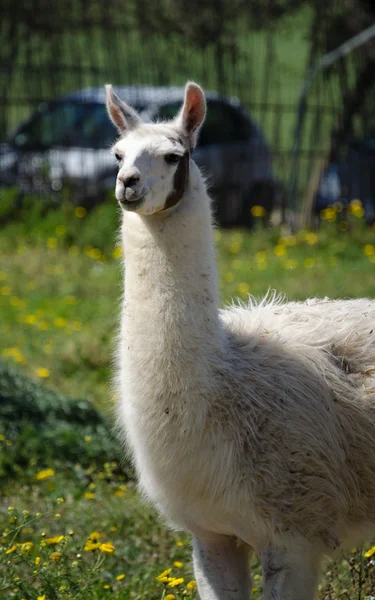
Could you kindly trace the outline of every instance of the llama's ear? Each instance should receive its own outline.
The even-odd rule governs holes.
[[[106,92],[106,104],[108,113],[112,121],[121,133],[134,129],[136,126],[140,124],[141,120],[138,114],[115,94],[110,84],[105,86]]]
[[[188,137],[191,149],[195,147],[200,126],[201,126],[205,118],[206,112],[206,103],[203,91],[199,85],[193,82],[188,82],[185,87],[185,92],[184,103],[175,121],[176,127],[178,128]]]

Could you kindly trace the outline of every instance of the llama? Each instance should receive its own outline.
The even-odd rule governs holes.
[[[117,368],[119,393],[118,420],[121,432],[131,450],[141,490],[172,526],[189,532],[193,535],[193,566],[201,600],[249,600],[252,591],[248,555],[254,550],[262,560],[265,600],[312,600],[316,595],[321,558],[375,533],[375,300],[315,300],[288,303],[273,294],[260,301],[220,310],[210,202],[202,175],[190,156],[206,114],[205,96],[197,83],[186,84],[184,103],[177,117],[170,122],[146,123],[107,86],[107,111],[122,135],[112,149],[119,163],[115,194],[122,209],[122,235],[126,260],[125,285]]]

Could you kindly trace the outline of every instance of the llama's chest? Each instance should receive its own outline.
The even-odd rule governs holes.
[[[205,420],[198,414],[193,422],[186,422],[181,414],[173,417],[173,406],[159,411],[155,410],[155,405],[142,407],[128,398],[122,402],[120,418],[126,431],[127,439],[135,460],[140,486],[147,497],[171,520],[181,527],[192,529],[192,524],[202,521],[214,531],[228,532],[225,514],[229,511],[228,496],[228,486],[233,478],[233,468],[228,466],[227,456],[232,453],[227,441],[215,439],[210,427],[200,426]]]

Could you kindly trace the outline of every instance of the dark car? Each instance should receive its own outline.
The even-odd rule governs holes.
[[[68,94],[52,101],[42,103],[26,122],[21,124],[5,145],[0,146],[0,185],[5,186],[17,185],[24,193],[42,194],[61,191],[65,186],[72,200],[88,205],[101,201],[108,190],[114,187],[116,168],[115,160],[108,151],[117,136],[117,132],[106,114],[104,88],[89,88]],[[251,206],[260,204],[270,211],[274,205],[277,185],[272,168],[271,153],[259,127],[235,98],[225,98],[214,92],[206,94],[208,107],[206,120],[201,131],[198,145],[194,153],[194,158],[208,178],[209,187],[214,199],[218,221],[223,225],[241,224],[251,225]],[[135,108],[147,120],[171,118],[177,113],[183,99],[184,89],[176,87],[127,86],[115,88],[118,95]]]
[[[370,136],[362,140],[352,140],[348,145],[346,154],[341,162],[333,162],[328,165],[322,176],[314,204],[315,213],[319,214],[322,210],[339,202],[345,207],[353,200],[357,199],[361,200],[364,210],[366,222],[375,223],[375,130]]]

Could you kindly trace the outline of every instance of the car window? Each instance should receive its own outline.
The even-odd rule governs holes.
[[[248,140],[251,134],[251,123],[242,113],[231,106],[218,101],[208,101],[206,119],[200,132],[198,146],[205,146],[215,144],[221,144],[230,143]],[[180,104],[178,103],[172,103],[159,108],[158,114],[158,118],[165,119],[173,118],[177,114]]]
[[[15,145],[23,149],[32,150],[45,149],[55,147],[104,148],[111,146],[117,135],[115,128],[109,119],[104,104],[92,103],[62,102],[42,106],[36,114],[23,126],[19,129],[14,139]]]

